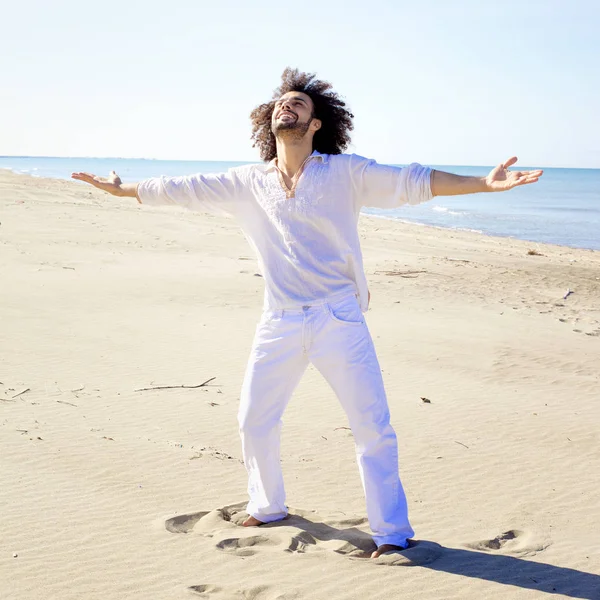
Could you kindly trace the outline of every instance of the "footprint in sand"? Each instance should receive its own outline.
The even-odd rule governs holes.
[[[204,584],[191,586],[187,589],[197,597],[215,600],[296,600],[299,595],[295,592],[286,592],[282,593],[279,591],[273,590],[268,586],[258,586],[246,589],[233,589],[235,588],[224,589],[217,586]]]
[[[261,552],[261,548],[274,547],[286,552],[301,554],[309,552],[328,552],[352,559],[368,559],[375,548],[371,535],[365,531],[368,522],[363,518],[350,518],[322,517],[311,511],[294,510],[283,520],[263,525],[258,528],[243,528],[242,523],[247,516],[244,503],[237,503],[206,512],[198,512],[175,516],[165,522],[166,529],[172,533],[197,534],[203,537],[220,538],[215,547],[222,552],[242,557],[249,557]],[[383,555],[371,563],[394,566],[410,566],[427,564],[438,558],[442,552],[442,547],[432,542],[422,541],[411,541],[409,547],[402,552]]]
[[[193,530],[196,523],[202,518],[206,516],[209,512],[199,512],[197,513],[193,513],[177,516],[167,520],[164,525],[168,531],[172,533],[187,533]]]
[[[246,503],[240,503],[227,506],[211,511],[196,512],[175,516],[165,521],[165,528],[172,533],[187,534],[191,533],[204,535],[208,537],[213,537],[214,533],[222,530],[235,528],[240,525],[246,515],[242,512]]]
[[[289,552],[303,553],[317,545],[317,541],[311,534],[306,531],[303,531],[292,537],[289,545],[285,550]]]
[[[547,548],[552,543],[548,540],[535,539],[531,533],[513,529],[505,532],[493,538],[466,544],[466,546],[475,550],[487,552],[495,552],[499,551],[504,554],[514,554],[524,556],[538,553]]]
[[[256,552],[255,546],[269,546],[278,545],[278,540],[272,538],[268,536],[253,535],[245,537],[225,539],[216,544],[217,549],[223,551],[232,553],[238,556],[253,556]]]
[[[206,584],[199,585],[194,585],[189,587],[188,589],[195,594],[199,595],[202,598],[210,598],[214,597],[215,593],[221,592],[222,588],[214,585]]]

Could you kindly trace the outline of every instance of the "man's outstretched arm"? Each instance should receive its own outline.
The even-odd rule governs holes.
[[[517,163],[517,158],[513,157],[497,166],[485,177],[464,176],[433,170],[431,176],[431,191],[433,196],[447,196],[469,194],[473,193],[505,191],[521,185],[537,182],[544,171],[540,170],[530,171],[508,171],[509,167]]]
[[[218,174],[198,174],[176,177],[156,177],[143,180],[137,183],[123,183],[117,174],[113,171],[105,178],[82,172],[72,174],[72,178],[92,185],[115,196],[136,198],[140,204],[151,206],[179,206],[190,210],[209,213],[220,216],[233,216],[237,214],[240,202],[244,200],[243,182],[238,177],[234,168],[227,172]]]
[[[111,171],[108,178],[101,177],[85,172],[72,173],[72,178],[78,180],[88,183],[113,195],[121,197],[135,197],[141,204],[141,201],[137,193],[138,183],[123,183],[117,174],[113,171]]]

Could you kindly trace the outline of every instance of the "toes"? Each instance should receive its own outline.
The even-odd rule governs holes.
[[[380,546],[371,554],[371,558],[377,558],[383,554],[396,553],[402,552],[405,548],[401,546],[389,544],[385,544]]]
[[[247,527],[251,527],[258,526],[266,524],[252,516],[249,516],[248,518],[243,521],[242,526]]]

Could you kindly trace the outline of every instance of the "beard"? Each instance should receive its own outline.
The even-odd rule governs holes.
[[[272,131],[276,138],[291,140],[301,140],[307,132],[314,117],[311,117],[307,122],[303,123],[299,122],[297,119],[292,122],[275,122],[272,128]]]

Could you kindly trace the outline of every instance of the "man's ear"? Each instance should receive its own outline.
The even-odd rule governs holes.
[[[311,122],[311,127],[314,132],[318,131],[322,126],[322,124],[321,120],[312,118],[314,119]]]

